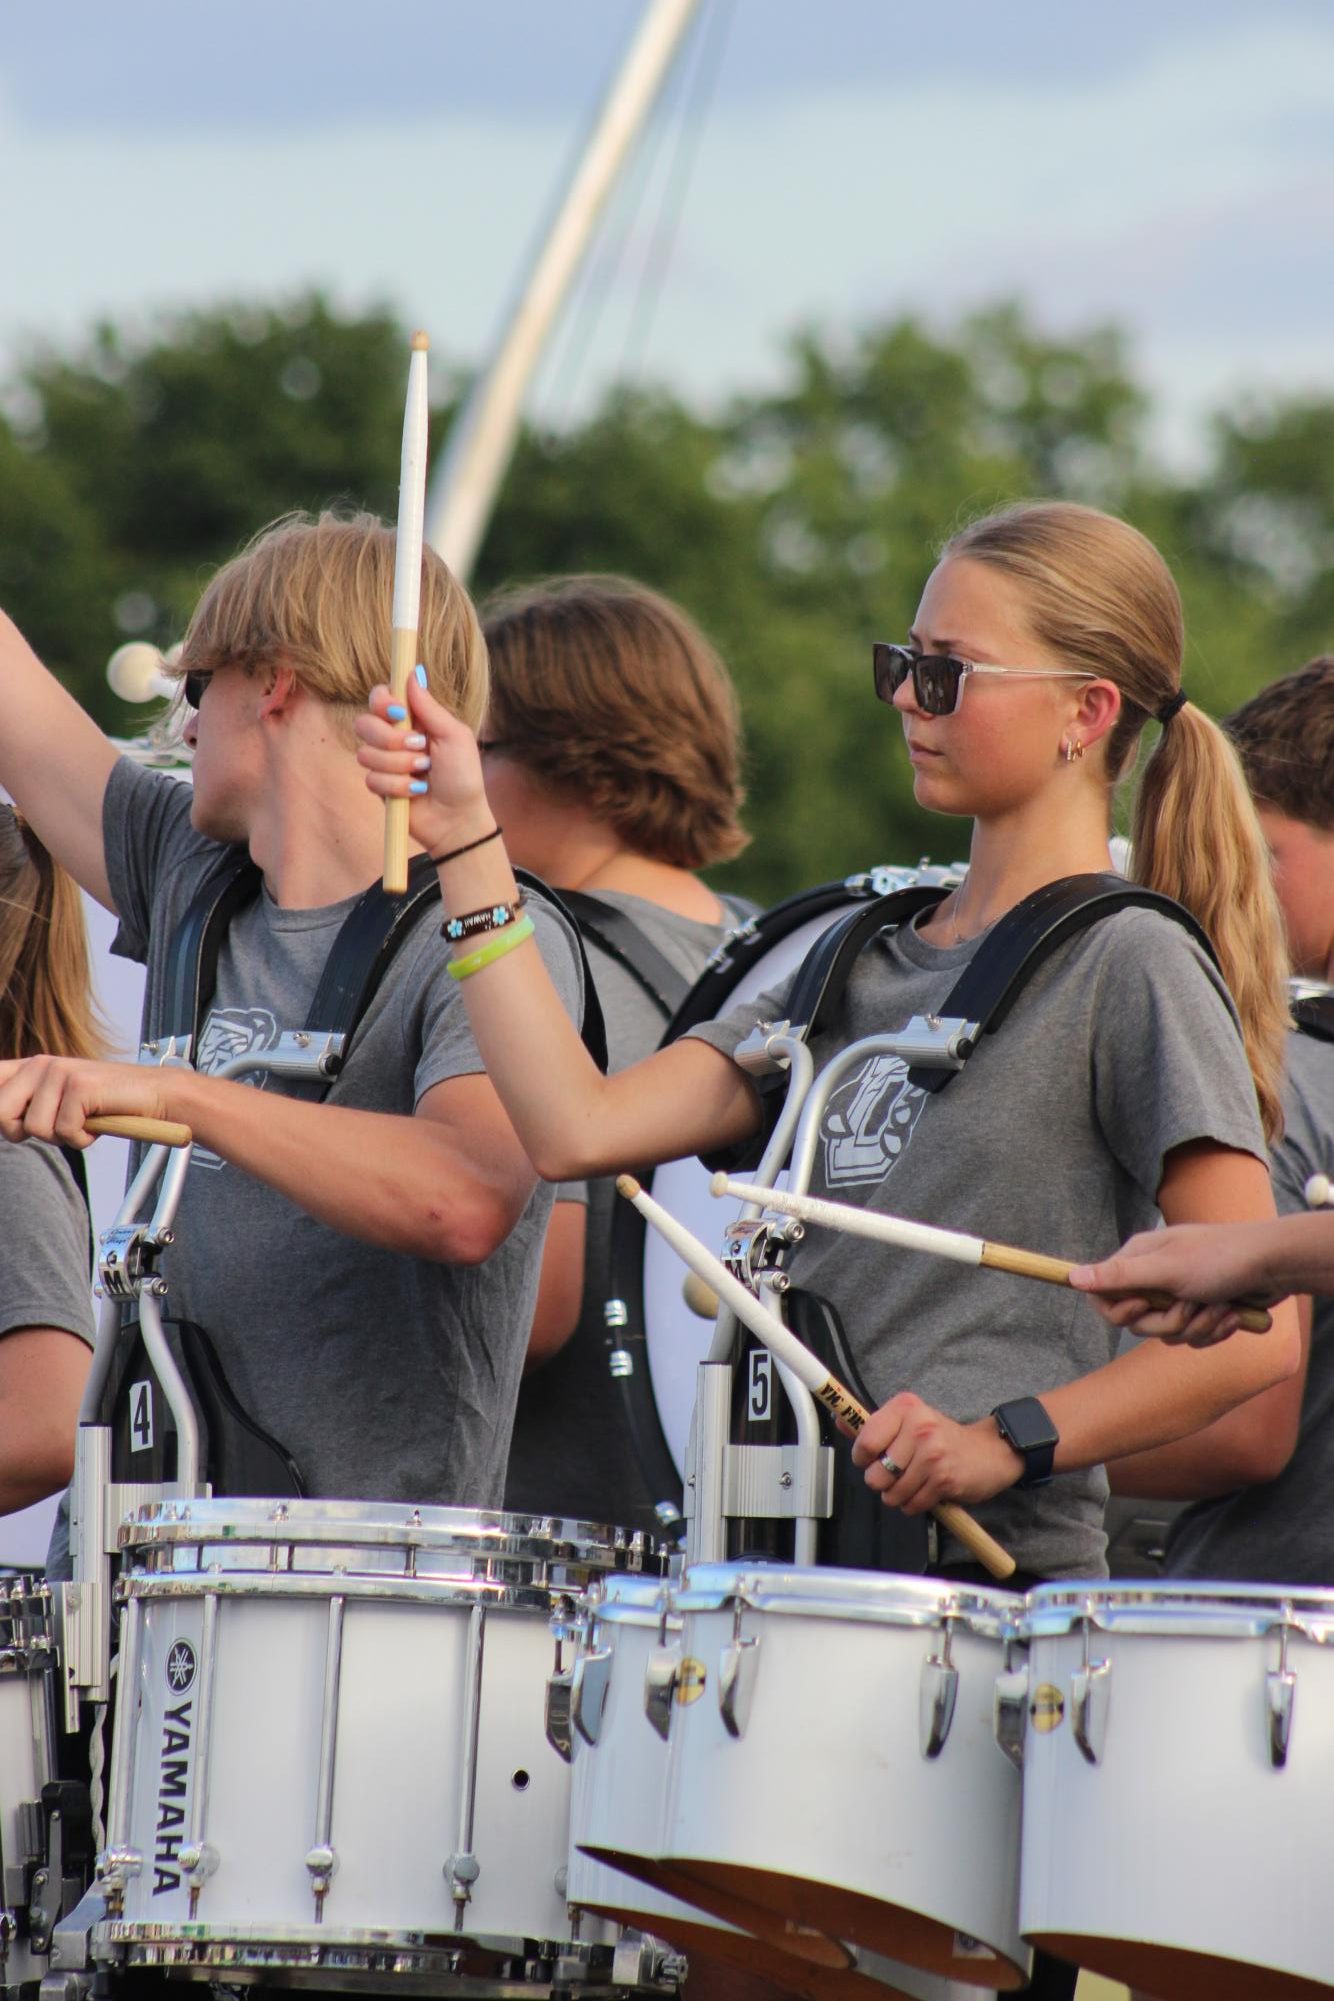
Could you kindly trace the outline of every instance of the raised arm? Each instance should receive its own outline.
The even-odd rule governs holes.
[[[103,844],[102,809],[106,782],[118,755],[114,745],[41,662],[10,619],[0,611],[0,691],[3,695],[3,722],[0,726],[0,782],[51,852],[89,893],[107,908],[112,908]]]
[[[681,1041],[608,1078],[599,1074],[563,1008],[531,939],[462,980],[471,1026],[489,1075],[535,1167],[548,1181],[579,1180],[739,1143],[759,1129],[759,1097],[745,1075],[727,1057],[697,1041]],[[446,910],[460,915],[514,900],[518,888],[483,787],[480,761],[471,732],[415,682],[408,689],[417,734],[405,737],[387,721],[388,689],[376,689],[370,713],[357,724],[368,787],[381,797],[406,796],[414,777],[428,789],[411,801],[410,836],[440,861],[439,871]],[[468,940],[470,951],[503,934],[489,933]],[[431,761],[424,781],[413,767],[425,756]]]

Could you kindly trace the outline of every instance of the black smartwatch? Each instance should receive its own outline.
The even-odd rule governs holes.
[[[1023,1489],[1048,1483],[1052,1479],[1055,1449],[1059,1441],[1059,1434],[1043,1404],[1035,1397],[1023,1397],[996,1406],[991,1413],[1002,1437],[1023,1460],[1025,1470],[1016,1484]]]

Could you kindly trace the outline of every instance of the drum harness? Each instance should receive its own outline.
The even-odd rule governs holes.
[[[66,1724],[77,1728],[79,1696],[94,1704],[107,1702],[110,1676],[109,1566],[119,1522],[142,1503],[176,1493],[186,1501],[206,1488],[233,1495],[301,1496],[305,1490],[300,1470],[284,1447],[251,1420],[232,1390],[208,1333],[187,1321],[165,1322],[160,1303],[168,1288],[158,1271],[159,1254],[172,1243],[174,1220],[192,1155],[154,1147],[137,1165],[115,1223],[99,1240],[98,1272],[103,1315],[81,1412],[70,1507],[74,1587],[66,1596],[62,1658]],[[303,1027],[281,1032],[268,1049],[245,1051],[210,1072],[222,1078],[264,1073],[315,1086],[323,1102],[355,1054],[354,1038],[394,958],[440,896],[437,873],[425,855],[412,859],[406,894],[390,898],[376,882],[353,903],[329,952]],[[159,1031],[140,1049],[141,1062],[189,1065],[216,986],[219,954],[230,922],[262,892],[262,872],[242,848],[221,855],[179,920],[167,954]],[[583,1041],[594,1061],[606,1068],[605,1026],[576,924],[571,920],[584,981]],[[515,871],[526,892],[562,911],[560,899],[535,876]],[[139,1218],[160,1177],[162,1186],[150,1221]]]
[[[1104,918],[1128,908],[1154,909],[1181,925],[1216,965],[1215,949],[1191,913],[1168,897],[1109,872],[1059,878],[1023,900],[993,926],[935,1015],[915,1016],[899,1031],[865,1037],[837,1052],[816,1076],[811,1043],[836,1025],[850,976],[862,951],[883,932],[934,908],[948,892],[939,885],[900,889],[851,912],[832,924],[808,954],[787,991],[787,1020],[758,1024],[736,1049],[734,1060],[756,1080],[764,1100],[768,1138],[753,1179],[771,1188],[786,1166],[790,1191],[806,1194],[815,1167],[821,1123],[832,1093],[855,1066],[876,1055],[904,1059],[909,1083],[934,1095],[949,1087],[985,1035],[996,1033],[1033,976],[1058,948]],[[709,1357],[700,1367],[692,1456],[684,1500],[690,1562],[722,1561],[751,1550],[779,1556],[772,1525],[792,1521],[796,1562],[922,1572],[938,1565],[934,1522],[885,1509],[854,1474],[848,1455],[823,1444],[814,1401],[780,1365],[773,1364],[791,1408],[787,1424],[752,1427],[743,1403],[739,1441],[733,1442],[734,1371],[769,1369],[769,1361],[724,1309],[719,1316]],[[784,1266],[805,1232],[797,1219],[765,1217],[761,1205],[749,1204],[726,1232],[724,1260],[869,1407],[873,1406],[832,1303],[794,1287]]]

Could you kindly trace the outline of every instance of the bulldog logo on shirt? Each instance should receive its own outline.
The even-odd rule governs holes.
[[[280,1029],[272,1012],[266,1009],[222,1008],[210,1012],[200,1036],[195,1067],[202,1074],[214,1074],[226,1064],[252,1051],[266,1051],[280,1040]],[[192,1151],[192,1165],[220,1169],[224,1164],[220,1156],[197,1144]],[[233,1080],[263,1089],[269,1072],[262,1070],[233,1073]]]
[[[908,1066],[902,1058],[889,1054],[870,1057],[858,1072],[835,1090],[825,1111],[822,1127],[827,1188],[879,1184],[906,1151],[927,1094],[908,1081]]]

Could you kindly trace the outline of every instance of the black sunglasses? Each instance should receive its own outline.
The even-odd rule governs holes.
[[[180,683],[186,704],[193,710],[198,711],[204,691],[212,677],[212,670],[191,670],[182,677]]]
[[[947,654],[924,653],[904,645],[876,641],[873,645],[873,670],[876,696],[889,705],[911,674],[915,704],[924,713],[939,716],[954,714],[959,707],[965,680],[972,675],[995,675],[1016,678],[1097,678],[1086,670],[1039,669],[982,664]]]

